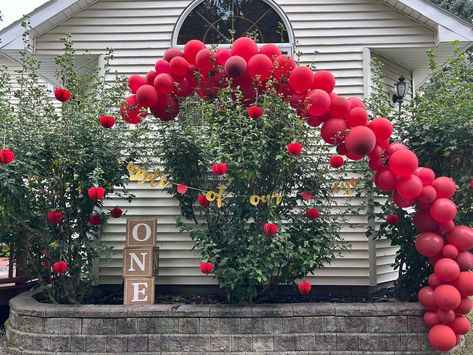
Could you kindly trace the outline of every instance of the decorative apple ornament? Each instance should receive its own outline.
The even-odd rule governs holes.
[[[58,261],[60,262],[55,262],[52,267],[54,272],[61,274],[65,272],[67,269],[68,265],[67,263],[63,261]]]
[[[319,217],[319,213],[318,209],[314,208],[311,208],[306,210],[306,215],[309,219],[313,221]]]
[[[204,274],[208,275],[209,274],[213,271],[213,264],[211,262],[207,261],[202,261],[204,262],[201,262],[199,267],[201,272]]]
[[[299,156],[302,151],[302,145],[298,142],[291,142],[287,147],[288,153],[292,156]]]
[[[60,210],[55,210],[48,212],[47,217],[50,223],[54,223],[54,224],[59,222],[62,220],[63,214]]]
[[[70,91],[64,88],[60,87],[54,91],[54,95],[57,100],[61,102],[66,102],[70,100],[71,95]]]
[[[399,216],[396,214],[390,214],[386,216],[386,223],[390,225],[396,225],[399,221]]]
[[[122,216],[123,214],[123,210],[117,207],[113,208],[110,212],[111,217],[114,218],[118,218]]]
[[[108,129],[113,127],[115,123],[115,121],[114,117],[110,116],[107,116],[105,115],[100,117],[99,121],[102,127],[106,128]]]
[[[270,236],[274,236],[278,231],[278,227],[276,224],[268,223],[264,225],[263,229],[265,234],[269,235]]]
[[[225,175],[227,172],[227,164],[225,163],[214,163],[212,166],[212,170],[215,175],[220,176]]]
[[[13,151],[6,149],[0,149],[0,164],[8,164],[12,163],[15,157],[15,155]]]
[[[97,201],[103,199],[103,198],[105,194],[105,189],[102,187],[92,187],[88,189],[88,195],[92,200]]]

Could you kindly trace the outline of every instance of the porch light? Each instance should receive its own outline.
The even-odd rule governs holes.
[[[401,75],[398,82],[395,83],[394,86],[393,102],[396,103],[402,104],[402,103],[407,92],[407,82],[406,82],[404,77]]]

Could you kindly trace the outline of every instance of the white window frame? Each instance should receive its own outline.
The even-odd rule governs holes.
[[[280,47],[283,52],[287,52],[291,56],[294,54],[295,40],[294,32],[290,20],[280,6],[269,0],[257,0],[262,1],[268,5],[278,14],[287,30],[289,42],[287,43],[273,43]],[[171,43],[172,47],[181,49],[185,46],[177,43],[179,34],[184,23],[187,18],[192,11],[199,5],[206,0],[196,0],[189,4],[186,8],[182,13],[177,21],[172,34]],[[219,44],[218,47],[229,48],[232,44]],[[264,45],[269,43],[262,43],[257,46],[261,47]]]

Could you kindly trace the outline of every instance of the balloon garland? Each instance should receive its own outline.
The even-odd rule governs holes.
[[[179,103],[194,92],[203,100],[209,100],[222,88],[229,87],[240,90],[243,95],[242,104],[248,106],[248,119],[259,120],[265,113],[257,104],[258,92],[272,85],[286,102],[293,107],[310,128],[321,126],[321,137],[329,144],[336,146],[338,155],[331,158],[329,164],[336,169],[343,165],[344,157],[350,160],[360,160],[368,156],[369,168],[375,172],[373,178],[375,184],[381,191],[390,192],[393,202],[400,208],[415,206],[414,225],[420,233],[415,242],[416,251],[428,258],[435,270],[428,278],[429,286],[423,287],[418,294],[419,301],[426,310],[424,317],[425,324],[430,328],[429,341],[434,348],[440,351],[450,351],[470,329],[470,323],[466,316],[473,308],[473,303],[469,297],[473,295],[473,256],[469,251],[473,246],[473,229],[466,226],[456,226],[453,220],[457,213],[457,207],[451,199],[456,190],[456,184],[448,177],[436,177],[432,170],[419,166],[416,154],[400,143],[391,141],[393,127],[390,121],[382,116],[369,121],[369,115],[362,101],[356,98],[344,98],[334,93],[335,79],[330,72],[323,70],[314,72],[306,66],[297,66],[293,58],[285,54],[275,45],[266,45],[259,49],[255,42],[249,38],[243,37],[236,40],[230,49],[220,48],[215,51],[207,48],[201,41],[191,40],[182,49],[170,48],[146,76],[131,75],[127,81],[131,92],[120,109],[120,116],[129,124],[139,124],[149,113],[163,121],[173,120],[179,113]],[[298,141],[287,142],[287,154],[297,157],[304,148]],[[99,186],[88,189],[88,196],[95,201],[104,198],[105,190]],[[224,177],[228,168],[225,162],[215,162],[211,168],[215,175]],[[2,149],[0,153],[0,164],[10,164],[14,157],[13,152]],[[56,98],[62,102],[69,100],[71,95],[67,89],[59,88],[54,92]],[[267,222],[262,228],[269,237],[278,233],[278,226]],[[114,117],[102,116],[99,121],[103,127],[109,129],[114,125]],[[50,211],[47,216],[51,223],[58,223],[62,217],[61,211]],[[213,265],[210,261],[203,261],[200,265],[201,272],[208,275],[213,271]],[[297,285],[302,295],[310,292],[311,284],[305,280]],[[55,272],[64,273],[68,266],[63,262],[56,262],[53,267]],[[208,206],[210,202],[207,195],[200,194],[197,201],[202,206]],[[313,208],[306,211],[308,219],[318,219],[319,211]],[[385,220],[390,224],[398,224],[399,216],[388,215]],[[177,185],[177,191],[183,195],[187,190],[186,185]],[[301,197],[305,200],[312,199],[311,192],[301,192]],[[100,223],[100,217],[92,215],[90,224]],[[114,209],[111,215],[119,217],[122,212]]]

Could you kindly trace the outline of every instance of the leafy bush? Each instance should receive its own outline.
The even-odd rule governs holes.
[[[178,120],[159,124],[160,142],[155,148],[165,171],[172,181],[199,188],[203,191],[189,189],[185,195],[180,195],[172,184],[167,190],[179,200],[184,219],[178,222],[182,231],[188,231],[202,256],[215,264],[214,274],[220,285],[225,291],[229,302],[247,303],[268,295],[278,284],[290,284],[329,262],[340,240],[339,229],[341,221],[328,206],[332,192],[328,161],[328,148],[274,89],[268,88],[258,96],[258,104],[264,111],[263,117],[256,121],[248,117],[247,108],[241,104],[241,99],[234,100],[231,88],[223,89],[210,101],[194,99],[182,106]],[[225,186],[221,209],[215,202],[204,208],[196,208],[195,203],[199,194],[209,191],[220,191],[221,186]],[[249,197],[253,195],[267,196],[279,192],[283,197],[279,206],[274,198],[268,203],[260,203],[257,207],[250,204]],[[217,162],[225,162],[228,166],[228,173],[223,177],[211,176],[210,167]],[[294,141],[300,142],[305,148],[300,156],[288,155],[287,145]],[[312,207],[320,208],[324,217],[312,221],[306,215],[305,210]],[[278,225],[278,233],[271,237],[263,233],[265,223],[274,223]],[[312,191],[313,199],[305,203],[299,194],[304,191]]]
[[[88,197],[87,192],[90,187],[100,185],[110,194],[116,186],[124,186],[126,179],[126,164],[121,157],[128,137],[120,121],[113,129],[104,129],[98,123],[99,117],[105,114],[114,115],[126,89],[125,81],[119,80],[113,84],[105,83],[105,77],[109,72],[110,53],[105,56],[105,71],[99,75],[97,68],[91,66],[79,72],[74,62],[75,54],[71,41],[68,36],[64,41],[64,53],[56,58],[58,68],[57,77],[72,94],[71,99],[60,106],[56,105],[38,74],[40,64],[30,53],[27,46],[22,52],[23,68],[15,77],[20,87],[16,90],[12,87],[11,78],[4,67],[0,73],[0,123],[4,130],[6,146],[17,154],[11,165],[0,165],[0,241],[15,244],[17,260],[22,260],[30,277],[39,279],[40,285],[52,302],[80,302],[87,292],[93,279],[91,271],[93,260],[104,250],[97,241],[99,227],[89,225],[90,214],[100,214],[103,222],[107,216],[107,211],[101,211],[102,202],[95,202]],[[65,275],[52,272],[51,266],[60,259],[68,263]],[[47,213],[53,210],[60,210],[63,214],[62,220],[56,224],[48,222]]]

